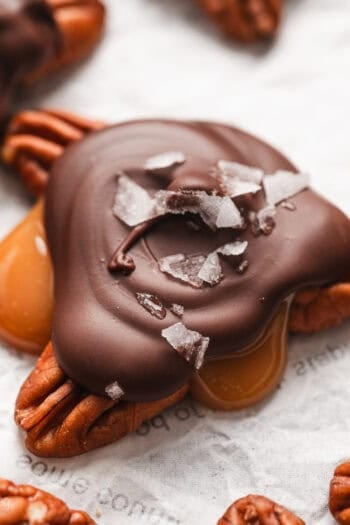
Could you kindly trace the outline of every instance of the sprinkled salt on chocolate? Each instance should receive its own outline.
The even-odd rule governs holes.
[[[282,207],[287,210],[291,211],[295,211],[296,210],[296,206],[293,202],[289,200],[286,200],[281,202],[281,207]]]
[[[216,250],[217,253],[230,257],[231,256],[236,257],[244,254],[248,246],[248,242],[246,241],[236,241],[234,242],[225,244]]]
[[[110,397],[112,400],[116,401],[120,400],[124,395],[124,391],[123,390],[120,386],[117,381],[115,381],[107,386],[105,389],[105,392],[109,398]]]
[[[174,303],[172,304],[171,304],[169,308],[172,313],[178,317],[183,317],[185,310],[185,309],[182,305]]]
[[[205,354],[209,344],[209,337],[205,337],[198,332],[187,329],[183,323],[179,322],[166,329],[162,330],[161,334],[167,341],[187,362],[192,363],[197,370],[200,369],[203,363]]]
[[[244,223],[243,219],[238,209],[229,197],[209,196],[203,192],[199,214],[205,223],[214,231],[218,228],[242,228]]]
[[[172,152],[165,152],[147,159],[144,166],[145,170],[153,174],[158,175],[165,175],[170,173],[175,168],[185,163],[186,159],[184,154],[181,152],[176,151]]]
[[[158,262],[160,270],[174,278],[189,284],[196,288],[201,288],[204,282],[197,276],[206,259],[206,257],[202,255],[192,255],[188,256],[183,254],[175,254],[177,255],[168,256],[161,259]]]
[[[243,260],[241,264],[236,268],[236,274],[237,272],[240,276],[241,275],[246,272],[249,266],[249,262],[246,258],[245,260]]]
[[[217,285],[223,278],[223,274],[221,264],[218,256],[216,252],[212,252],[214,253],[209,254],[201,268],[197,276],[203,281],[211,286]]]
[[[266,175],[263,180],[263,184],[267,202],[271,205],[276,205],[283,201],[284,201],[306,189],[309,187],[310,179],[308,175],[304,173],[296,173],[283,170],[278,170],[272,175]]]
[[[255,183],[256,185],[260,185],[262,181],[264,173],[262,169],[252,167],[239,163],[230,161],[220,160],[217,165],[222,175],[229,177],[237,178],[244,182]]]
[[[166,316],[166,310],[160,299],[156,296],[148,293],[140,293],[136,293],[136,298],[139,304],[153,316],[158,319],[163,320]]]
[[[276,225],[275,219],[276,213],[276,208],[273,206],[267,206],[261,210],[256,214],[256,218],[258,225],[259,230],[265,235],[270,235],[275,227]]]
[[[113,210],[114,215],[130,227],[135,226],[147,220],[152,217],[154,203],[148,192],[126,175],[121,174],[118,179],[114,205]]]

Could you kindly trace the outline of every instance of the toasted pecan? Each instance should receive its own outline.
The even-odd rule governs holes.
[[[228,36],[242,42],[253,42],[260,39],[271,39],[277,32],[280,22],[284,1],[282,0],[197,0],[207,13],[224,32]]]
[[[263,496],[257,495],[249,495],[238,500],[231,505],[223,517],[219,520],[217,525],[305,525],[305,522],[284,507]]]
[[[82,389],[67,377],[58,364],[50,343],[38,361],[35,368],[23,385],[17,398],[15,418],[18,425],[27,433],[26,446],[30,451],[38,456],[47,457],[69,457],[81,454],[116,441],[137,429],[145,421],[153,417],[183,398],[188,390],[187,386],[167,398],[155,402],[141,403],[134,403],[122,401],[114,401],[106,397],[93,395]]]
[[[329,500],[329,507],[330,511],[339,524],[344,525],[350,525],[350,462],[344,462],[335,469],[334,475],[330,483]]]
[[[1,154],[3,161],[19,173],[30,192],[36,195],[42,194],[45,190],[53,162],[61,155],[68,144],[81,139],[86,133],[103,128],[104,124],[100,122],[87,119],[60,110],[40,110],[36,111],[25,111],[16,115],[9,124],[3,143]]]
[[[0,521],[1,525],[58,525],[95,525],[95,523],[85,512],[70,510],[64,502],[52,495],[48,493],[28,485],[17,485],[5,479],[0,478]]]

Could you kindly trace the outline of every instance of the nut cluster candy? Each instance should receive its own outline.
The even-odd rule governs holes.
[[[0,1],[0,86],[1,90],[0,109],[0,130],[11,112],[13,102],[20,89],[33,83],[53,72],[77,63],[93,50],[101,35],[104,23],[104,8],[100,0],[21,0],[10,2],[4,0]]]
[[[45,193],[45,207],[40,199],[30,215],[0,245],[0,280],[11,285],[0,288],[0,335],[19,349],[38,353],[48,344],[34,371],[23,385],[16,404],[16,421],[27,434],[27,447],[37,455],[62,457],[79,454],[114,441],[135,429],[145,420],[183,397],[188,389],[193,397],[208,407],[230,411],[252,405],[269,395],[281,380],[286,363],[288,330],[310,332],[340,323],[350,315],[348,272],[350,247],[349,219],[310,189],[308,177],[270,146],[236,129],[216,124],[163,121],[138,121],[103,129],[103,125],[61,112],[43,111],[22,113],[11,122],[2,153],[4,160],[20,172],[28,187],[38,195]],[[300,228],[310,207],[314,210],[307,228]],[[320,258],[320,236],[333,245],[324,249]],[[29,281],[20,278],[29,274],[37,277]]]

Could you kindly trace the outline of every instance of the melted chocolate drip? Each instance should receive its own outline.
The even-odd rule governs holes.
[[[10,111],[15,89],[24,77],[52,55],[60,44],[60,39],[51,10],[47,3],[42,0],[22,0],[18,1],[10,0],[6,1],[2,0],[0,6],[0,126],[4,123]]]
[[[249,228],[238,233],[230,228],[212,232],[203,224],[198,232],[186,227],[191,216],[167,216],[147,230],[142,239],[133,244],[130,251],[136,267],[132,275],[112,274],[101,260],[109,261],[117,242],[122,243],[131,230],[114,216],[112,210],[117,184],[117,173],[123,172],[151,192],[166,188],[170,182],[146,173],[142,168],[147,158],[161,151],[182,151],[186,156],[186,163],[178,168],[176,174],[182,180],[191,179],[194,173],[206,180],[208,173],[221,158],[261,168],[268,174],[278,169],[295,170],[292,164],[273,148],[246,133],[223,125],[195,122],[153,121],[137,121],[119,125],[95,134],[72,146],[56,164],[49,182],[46,209],[46,226],[54,267],[56,303],[53,327],[53,343],[59,363],[70,377],[92,392],[103,394],[106,386],[117,381],[125,393],[125,399],[136,401],[155,400],[172,393],[189,380],[194,370],[161,336],[162,330],[179,321],[169,309],[164,320],[153,317],[135,300],[138,292],[155,295],[164,305],[179,304],[184,306],[183,323],[190,329],[210,338],[206,359],[229,355],[256,341],[276,312],[282,301],[296,290],[311,285],[321,285],[343,279],[350,273],[350,221],[345,215],[312,190],[305,190],[292,198],[297,208],[292,212],[278,206],[275,228],[269,236],[254,237]],[[196,289],[166,275],[159,270],[157,262],[160,258],[175,254],[208,254],[224,244],[238,239],[249,242],[246,255],[250,265],[242,275],[238,275],[228,261],[222,260],[224,279],[216,287]]]

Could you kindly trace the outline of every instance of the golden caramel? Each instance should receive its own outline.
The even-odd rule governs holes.
[[[49,341],[51,329],[53,306],[53,287],[52,266],[48,251],[42,217],[43,213],[43,204],[41,200],[23,221],[0,244],[0,337],[18,349],[32,353],[40,353]]]
[[[285,302],[280,308],[277,314],[259,341],[250,347],[228,358],[217,359],[207,363],[194,378],[191,385],[191,394],[196,400],[212,409],[225,410],[231,411],[248,407],[262,400],[278,386],[284,371],[287,359],[287,335],[289,307]]]

